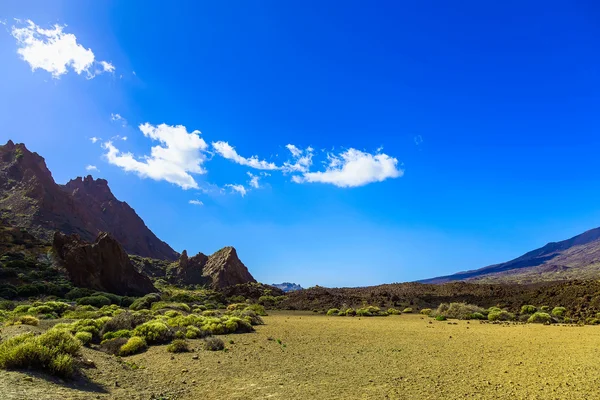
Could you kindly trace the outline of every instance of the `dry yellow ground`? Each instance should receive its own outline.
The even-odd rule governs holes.
[[[2,372],[0,376],[0,390],[12,389],[10,398],[134,398],[147,399],[165,392],[170,398],[203,399],[448,399],[468,398],[487,399],[600,399],[600,327],[543,326],[539,325],[497,325],[460,321],[453,323],[433,321],[418,315],[407,315],[373,318],[330,317],[298,312],[276,313],[264,318],[267,325],[256,328],[258,333],[224,336],[225,341],[234,340],[227,353],[201,351],[171,356],[163,346],[153,347],[145,353],[127,358],[144,369],[130,370],[118,366],[108,357],[87,349],[85,354],[97,363],[99,369],[85,371],[99,386],[83,393],[77,385],[66,386],[35,377],[34,382],[24,382],[22,372]],[[192,341],[194,347],[199,347],[202,341]]]

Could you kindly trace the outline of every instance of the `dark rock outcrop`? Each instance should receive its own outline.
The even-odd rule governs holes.
[[[232,247],[226,247],[209,256],[201,253],[189,258],[187,251],[183,251],[179,260],[170,264],[163,261],[144,259],[135,256],[131,257],[136,266],[137,270],[156,279],[164,279],[170,283],[177,285],[196,285],[209,286],[215,289],[221,289],[230,286],[256,282],[246,267],[237,256],[236,250]]]
[[[157,291],[148,277],[136,271],[128,256],[119,243],[109,233],[101,232],[94,243],[85,242],[77,235],[66,235],[60,232],[56,232],[53,241],[53,247],[61,265],[66,269],[70,279],[76,286],[123,295],[143,295]]]
[[[46,240],[51,240],[56,230],[69,234],[77,234],[84,240],[93,241],[100,232],[108,232],[119,241],[128,253],[158,259],[174,261],[180,256],[167,244],[156,237],[127,203],[117,200],[111,191],[106,180],[100,179],[95,180],[90,176],[83,178],[79,177],[63,185],[56,184],[42,157],[35,152],[31,152],[22,144],[16,144],[9,140],[6,145],[0,147],[0,217],[6,217],[12,225],[24,228],[37,237]]]

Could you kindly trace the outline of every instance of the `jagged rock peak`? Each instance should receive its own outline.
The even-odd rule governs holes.
[[[69,277],[76,286],[123,295],[142,295],[157,291],[148,277],[136,271],[127,254],[116,239],[106,232],[100,232],[94,243],[90,243],[83,240],[77,234],[67,235],[57,231],[54,235],[53,242],[53,248],[60,262],[68,272]]]
[[[211,276],[213,288],[223,288],[229,286],[256,281],[245,266],[238,257],[237,252],[234,247],[229,246],[223,248],[209,256],[203,270],[203,276]]]
[[[116,200],[108,185],[108,181],[100,178],[94,179],[90,174],[85,177],[78,177],[67,182],[63,187],[66,190],[72,192],[81,191],[92,196],[100,201]]]

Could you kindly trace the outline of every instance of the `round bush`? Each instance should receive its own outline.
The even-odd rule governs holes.
[[[89,305],[98,308],[109,305],[111,304],[111,300],[108,298],[104,296],[98,295],[94,296],[91,296],[80,298],[76,301],[80,305]]]
[[[556,317],[564,317],[564,316],[566,312],[566,308],[564,307],[555,307],[552,311],[552,315]]]
[[[413,313],[413,309],[410,307],[405,308],[402,312],[403,313]]]
[[[84,345],[85,345],[89,344],[92,340],[93,336],[92,333],[88,332],[84,332],[83,331],[75,333],[75,337]]]
[[[425,308],[420,311],[420,314],[425,315],[430,315],[432,313],[432,309],[428,308]]]
[[[167,346],[167,351],[172,353],[176,353],[189,352],[190,350],[188,343],[188,342],[182,339],[177,339]]]
[[[336,316],[338,315],[340,310],[336,308],[332,308],[327,311],[327,315],[330,316]]]
[[[119,354],[122,356],[127,356],[140,353],[148,348],[147,344],[143,337],[134,336],[129,338],[125,344],[120,348]]]
[[[544,324],[553,322],[551,317],[548,313],[540,312],[536,312],[529,318],[527,322],[530,323],[540,323]]]
[[[534,306],[532,305],[522,305],[520,313],[523,314],[534,314],[537,310],[538,309]]]
[[[145,323],[136,327],[133,332],[135,336],[143,337],[149,344],[156,343],[162,343],[170,341],[173,337],[173,333],[171,329],[163,322],[158,320],[154,320]]]
[[[209,337],[205,339],[204,348],[205,350],[214,351],[219,351],[224,349],[225,347],[224,343],[221,339],[214,337]]]
[[[514,314],[510,313],[509,312],[504,310],[499,310],[501,311],[494,311],[489,313],[488,316],[488,320],[491,321],[511,321],[515,319],[515,318]]]

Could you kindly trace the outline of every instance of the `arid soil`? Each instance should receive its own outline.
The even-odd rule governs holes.
[[[3,399],[282,399],[452,399],[464,398],[485,399],[585,399],[600,398],[600,326],[497,325],[472,321],[437,321],[418,315],[406,315],[373,318],[331,317],[302,312],[278,312],[264,318],[267,325],[257,327],[257,333],[223,336],[228,351],[211,352],[200,349],[202,340],[190,341],[197,352],[171,355],[164,346],[152,347],[145,353],[121,359],[88,349],[83,350],[84,358],[92,360],[96,367],[82,369],[87,377],[70,382],[62,382],[37,373],[0,371],[0,394]],[[9,336],[32,327],[2,327],[1,337]]]

